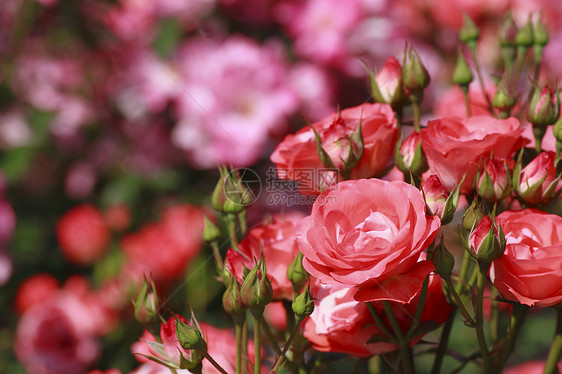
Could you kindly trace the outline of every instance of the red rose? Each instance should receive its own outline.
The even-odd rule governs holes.
[[[450,192],[460,183],[463,175],[467,175],[460,192],[467,193],[472,190],[474,179],[481,163],[485,162],[492,153],[495,157],[508,159],[527,142],[522,136],[522,131],[518,120],[514,118],[500,120],[485,116],[477,116],[464,119],[456,118],[447,118],[429,121],[427,128],[421,130],[422,144],[431,171],[439,176],[441,181]]]
[[[404,182],[391,182],[375,179],[364,179],[341,182],[336,189],[327,191],[320,195],[313,206],[311,215],[301,220],[297,225],[297,241],[300,249],[304,256],[303,265],[310,274],[323,282],[340,284],[359,289],[354,298],[365,301],[374,300],[392,300],[405,303],[410,301],[419,291],[422,283],[428,273],[433,270],[433,264],[429,261],[418,262],[421,253],[434,239],[440,227],[440,219],[435,216],[431,217],[426,214],[425,202],[420,191],[414,187]]]
[[[490,276],[495,286],[504,298],[531,306],[535,305],[546,307],[554,305],[562,301],[562,217],[532,209],[527,209],[518,211],[506,211],[497,216],[496,220],[503,230],[506,240],[506,246],[504,254],[493,262],[490,269]]]
[[[311,124],[320,136],[324,148],[337,168],[342,169],[342,162],[348,159],[348,155],[356,151],[356,145],[350,139],[352,133],[356,131],[361,120],[364,149],[362,157],[351,170],[351,179],[366,178],[376,176],[385,170],[392,158],[395,144],[399,131],[396,119],[391,107],[386,104],[370,104],[366,103],[356,107],[344,109],[340,114],[335,113],[321,121]],[[318,175],[318,170],[325,168],[317,152],[314,131],[308,126],[301,129],[295,134],[287,135],[283,141],[279,144],[271,156],[271,161],[277,165],[279,178],[297,181],[301,183],[301,190],[316,193],[330,187],[332,180],[326,176]],[[311,177],[307,170],[316,174],[312,179],[306,180]]]
[[[292,300],[293,290],[291,282],[287,279],[287,268],[296,256],[299,250],[296,243],[295,228],[295,223],[298,219],[302,218],[302,214],[296,212],[284,217],[277,216],[273,218],[271,223],[260,225],[253,228],[238,246],[239,252],[229,249],[227,253],[227,265],[241,284],[242,280],[242,274],[243,266],[249,269],[255,268],[255,261],[259,261],[262,251],[265,258],[266,266],[266,272],[272,283],[273,293],[273,298],[277,300],[283,299]]]
[[[102,257],[106,250],[110,238],[110,234],[103,217],[99,210],[95,207],[91,205],[80,205],[68,211],[59,221],[57,225],[56,232],[58,241],[63,253],[68,260],[74,263],[87,265],[93,263]]]

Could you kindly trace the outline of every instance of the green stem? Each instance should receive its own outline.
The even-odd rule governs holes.
[[[242,364],[242,374],[246,374],[248,371],[248,356],[247,352],[248,342],[248,324],[246,320],[244,320],[244,322],[242,326],[242,347],[243,351]]]
[[[514,304],[513,308],[513,312],[511,320],[511,324],[509,334],[507,340],[502,347],[499,355],[497,363],[494,369],[497,373],[502,372],[503,368],[514,348],[518,336],[521,329],[531,307],[524,305],[518,304]]]
[[[222,374],[228,374],[214,359],[210,356],[208,352],[201,352],[204,357]]]
[[[433,366],[431,374],[440,374],[443,361],[448,344],[454,321],[456,314],[457,308],[453,307],[453,309],[450,314],[443,329],[435,357]]]
[[[451,295],[452,295],[456,305],[461,313],[463,317],[466,321],[472,325],[475,323],[475,322],[468,311],[467,310],[462,300],[456,291],[452,282],[450,278],[446,280],[445,281]]]
[[[382,302],[387,318],[388,318],[395,335],[398,340],[398,345],[400,357],[400,365],[403,373],[415,373],[411,353],[409,346],[409,342],[406,337],[403,333],[395,316],[389,301],[385,300]]]
[[[414,115],[414,129],[416,132],[420,132],[421,126],[420,127],[421,107],[421,100],[415,95],[411,95],[411,99],[413,107]]]
[[[280,369],[283,364],[285,360],[285,356],[288,350],[292,344],[296,335],[299,330],[300,323],[303,321],[298,319],[297,320],[292,330],[288,340],[286,342],[281,353],[277,358],[275,363],[271,371],[270,370],[270,374],[275,374]]]
[[[236,341],[236,374],[241,374],[242,372],[242,362],[243,342],[243,332],[242,334],[243,327],[243,323],[241,324],[235,323]]]
[[[414,336],[414,334],[419,325],[427,294],[427,290],[429,281],[429,274],[424,280],[420,294],[417,307],[411,324],[405,336],[407,341],[411,340]]]
[[[527,47],[522,46],[518,46],[517,49],[517,54],[514,65],[513,75],[511,78],[511,82],[512,88],[516,87],[517,85],[518,80],[522,70],[524,59],[525,56],[527,51]]]
[[[254,366],[254,373],[260,373],[261,371],[261,337],[260,320],[261,319],[254,316],[253,321],[254,319],[254,348],[255,352],[254,359],[255,359]]]
[[[224,265],[220,252],[219,248],[218,243],[217,241],[212,241],[210,244],[211,246],[214,258],[218,272],[221,276],[223,275]],[[224,277],[223,280],[225,280]]]
[[[559,360],[562,355],[562,307],[557,307],[557,321],[556,330],[555,334],[544,369],[543,374],[553,374],[557,372],[557,365]]]
[[[477,338],[481,353],[484,365],[484,373],[490,373],[489,353],[484,333],[483,318],[483,294],[485,285],[486,277],[486,273],[487,269],[483,266],[479,266],[478,289],[475,312],[476,316],[476,328]]]
[[[471,256],[470,256],[469,252],[465,250],[464,252],[463,259],[459,276],[460,280],[461,281],[457,284],[456,291],[458,293],[462,293],[463,289],[466,284],[466,276],[469,269]]]
[[[372,303],[371,302],[367,302],[366,304],[377,326],[385,335],[391,339],[396,340],[394,336],[390,330],[387,327],[384,322],[377,313]],[[395,345],[399,342],[395,341]]]
[[[238,252],[239,252],[238,247],[238,242],[236,230],[236,215],[235,215],[231,213],[227,213],[225,217],[225,219],[231,243],[232,249],[233,249]]]
[[[471,117],[470,103],[468,93],[468,85],[461,85],[461,87],[463,91],[465,101],[465,105],[466,109],[467,117]]]
[[[280,355],[281,351],[278,345],[274,335],[269,325],[263,316],[260,319],[261,325],[273,349],[275,350],[276,354]]]
[[[497,341],[499,330],[499,313],[498,302],[496,301],[496,297],[499,293],[495,287],[492,287],[492,298],[491,302],[492,308],[490,322],[490,340],[492,345]]]
[[[491,100],[486,91],[484,83],[482,76],[481,71],[476,52],[476,47],[471,47],[473,48],[470,48],[473,59],[474,62],[478,80],[483,94],[485,98],[488,105],[489,111],[490,111],[492,115],[496,116]]]

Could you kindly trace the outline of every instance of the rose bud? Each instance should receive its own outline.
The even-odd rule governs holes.
[[[531,16],[529,16],[527,23],[516,33],[514,41],[516,46],[521,47],[528,47],[533,45],[534,39],[533,32],[533,28]]]
[[[200,329],[196,320],[192,317],[190,324],[188,324],[183,321],[176,316],[175,319],[176,336],[179,344],[183,349],[189,350],[193,349],[204,354],[207,350],[207,345],[203,338],[203,335]]]
[[[263,313],[265,306],[271,302],[273,296],[273,292],[271,282],[266,274],[266,267],[263,255],[258,263],[248,274],[245,278],[241,290],[242,301],[249,307],[250,311],[254,317],[259,318]]]
[[[305,270],[302,264],[303,254],[299,251],[297,255],[289,265],[287,269],[287,278],[292,284],[294,292],[299,292],[309,279],[310,277],[309,273]]]
[[[219,228],[205,215],[204,220],[204,224],[203,237],[204,241],[208,243],[216,241],[221,238],[221,233]]]
[[[376,102],[389,104],[394,108],[398,108],[407,103],[407,97],[402,86],[402,67],[396,58],[390,55],[386,60],[382,69],[376,76],[370,71],[368,71],[373,97]]]
[[[435,272],[442,278],[446,280],[451,278],[453,269],[455,263],[453,255],[449,252],[445,246],[443,237],[441,241],[436,248],[431,259],[435,267]]]
[[[306,288],[300,295],[296,296],[292,303],[292,309],[295,314],[297,321],[301,321],[307,316],[311,315],[314,310],[314,300],[310,293],[310,284],[307,284]]]
[[[463,56],[459,48],[457,57],[457,61],[453,75],[453,81],[457,84],[461,86],[465,92],[468,92],[468,85],[473,81],[473,75],[471,70]]]
[[[399,170],[408,175],[411,171],[412,175],[419,176],[428,169],[428,165],[426,157],[421,145],[421,138],[420,133],[414,131],[403,141],[395,157],[395,162]]]
[[[533,30],[533,34],[534,38],[533,43],[533,51],[534,59],[535,63],[540,63],[541,59],[542,59],[542,55],[544,48],[548,43],[549,39],[549,35],[540,17],[535,24]]]
[[[554,163],[556,155],[553,151],[541,153],[533,160],[519,173],[514,173],[513,181],[515,193],[527,203],[534,204],[545,203],[549,201],[556,191],[560,176],[556,177],[556,168]],[[517,172],[520,168],[520,161],[518,161],[519,167],[515,167]]]
[[[505,247],[505,237],[500,226],[499,229],[489,216],[485,215],[478,225],[471,232],[468,241],[469,248],[480,264],[486,267],[490,265],[492,261],[498,258],[503,254]]]
[[[509,117],[512,109],[517,103],[517,98],[515,94],[508,87],[508,83],[509,78],[506,73],[498,85],[497,90],[492,100],[492,106],[499,111],[500,118],[504,119]]]
[[[502,200],[511,194],[511,177],[509,168],[507,162],[513,163],[513,160],[507,160],[494,158],[487,161],[483,171],[476,179],[477,181],[476,190],[478,195],[488,202],[493,202]]]
[[[474,48],[479,37],[479,30],[477,26],[470,17],[466,14],[464,14],[464,24],[459,33],[459,40],[467,44],[471,49]]]
[[[418,55],[412,47],[409,47],[405,53],[402,73],[403,87],[406,89],[408,93],[422,92],[430,84],[430,76],[426,69],[423,65]]]
[[[533,95],[529,104],[526,115],[527,120],[532,123],[534,127],[544,128],[549,125],[553,124],[558,120],[560,111],[560,97],[558,87],[555,91],[546,86],[540,91],[536,85],[534,88]]]
[[[235,322],[239,322],[239,319],[245,320],[245,313],[248,308],[246,304],[244,304],[240,291],[240,286],[235,276],[230,273],[229,282],[223,296],[222,301],[223,305],[223,309],[234,318]],[[229,270],[225,267],[226,271]]]
[[[320,135],[313,126],[312,128],[315,136],[316,149],[319,156],[324,167],[331,169],[336,168],[341,171],[343,175],[347,175],[357,164],[363,155],[364,149],[361,121],[353,132],[346,126],[345,121],[340,115],[333,122],[331,126]]]
[[[518,29],[510,13],[502,23],[500,26],[498,33],[499,42],[501,47],[502,52],[502,56],[507,65],[510,65],[513,61],[515,57],[515,37],[518,33]]]
[[[465,212],[463,216],[462,224],[463,228],[467,230],[471,230],[478,225],[481,220],[484,216],[484,213],[478,204],[478,201],[475,199]]]
[[[422,182],[421,188],[423,192],[428,212],[431,215],[440,216],[442,225],[444,225],[451,222],[457,207],[460,195],[460,192],[458,187],[453,193],[449,194],[445,187],[441,183],[437,175],[432,175]]]
[[[136,300],[133,302],[134,308],[134,315],[136,320],[143,324],[147,324],[158,319],[159,301],[155,285],[152,279],[147,279],[145,278],[142,285]]]

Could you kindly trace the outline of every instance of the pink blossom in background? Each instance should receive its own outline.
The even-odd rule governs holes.
[[[9,149],[14,148],[28,144],[31,139],[32,132],[23,111],[15,107],[3,112],[0,112],[0,149],[8,150]]]
[[[71,293],[61,292],[45,302],[26,311],[20,319],[16,330],[15,345],[15,352],[18,359],[30,374],[74,374],[86,371],[96,360],[100,352],[100,348],[94,334],[93,316],[89,308]]]
[[[503,372],[503,374],[542,374],[545,366],[545,362],[541,361],[531,361],[525,363],[510,367],[506,368]],[[559,372],[562,372],[562,360],[557,366]]]
[[[288,82],[288,70],[280,45],[270,42],[261,46],[252,40],[241,36],[231,36],[222,42],[195,38],[188,41],[181,47],[177,57],[178,78],[186,92],[182,92],[178,97],[176,111],[178,120],[172,133],[172,141],[176,146],[185,151],[191,164],[199,168],[213,168],[216,164],[225,163],[241,166],[252,164],[260,157],[271,134],[283,132],[287,124],[287,116],[294,114],[298,104],[297,96]]]
[[[456,117],[466,118],[467,116],[466,104],[465,103],[464,94],[459,86],[455,86],[448,89],[436,98],[433,107],[433,114],[435,118]],[[492,116],[488,108],[489,108],[483,93],[478,83],[477,82],[470,84],[468,92],[471,116]],[[487,85],[486,91],[491,101],[496,93],[496,87],[492,85]]]
[[[59,282],[51,274],[45,273],[38,273],[24,280],[18,287],[15,302],[16,309],[18,313],[22,314],[33,307],[46,301],[53,297],[53,295],[57,293],[60,287]]]
[[[299,112],[310,122],[319,120],[324,117],[335,111],[335,83],[333,79],[326,70],[312,63],[301,62],[292,66],[289,75],[289,80],[299,99],[300,105]]]
[[[336,0],[312,0],[305,2],[286,2],[277,7],[275,11],[275,18],[286,28],[289,35],[294,38],[294,50],[300,56],[324,64],[331,64],[337,66],[343,62],[347,62],[349,54],[347,44],[347,39],[358,22],[363,16],[363,12],[360,1],[354,0],[344,2]]]
[[[160,222],[145,225],[138,232],[125,235],[121,241],[121,247],[127,259],[122,272],[130,274],[132,278],[141,280],[144,274],[151,274],[155,281],[166,283],[174,280],[182,274],[189,262],[198,255],[202,243],[203,213],[199,208],[185,204],[171,207],[164,211]]]
[[[89,196],[94,189],[97,178],[96,172],[90,163],[78,161],[69,167],[64,181],[65,187],[65,192],[68,197],[72,199],[83,199]]]

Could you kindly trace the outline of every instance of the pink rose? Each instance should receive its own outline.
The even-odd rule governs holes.
[[[297,243],[304,256],[303,265],[310,274],[323,282],[340,284],[359,289],[354,298],[365,301],[376,300],[392,300],[405,303],[410,301],[421,289],[421,285],[427,274],[433,270],[433,264],[429,261],[418,262],[421,252],[434,240],[440,227],[440,219],[435,216],[431,217],[426,214],[425,202],[420,191],[414,187],[404,182],[391,182],[375,179],[364,179],[340,182],[335,189],[327,191],[320,195],[313,206],[311,215],[301,220],[297,225]]]
[[[437,175],[448,190],[453,190],[465,175],[465,180],[461,189],[461,193],[469,193],[472,189],[474,179],[481,163],[487,159],[493,153],[495,157],[508,159],[526,143],[518,120],[514,118],[500,120],[485,116],[477,116],[464,119],[458,118],[447,118],[429,121],[427,128],[421,130],[422,144],[431,171]]]
[[[350,153],[356,151],[356,145],[350,140],[352,133],[356,131],[360,120],[364,143],[364,151],[362,157],[352,169],[350,173],[351,179],[366,178],[376,176],[385,170],[392,158],[394,147],[399,131],[394,113],[388,104],[370,104],[366,103],[356,107],[344,109],[341,114],[335,113],[321,121],[311,124],[322,140],[322,145],[332,160],[335,166],[341,170]],[[287,135],[283,141],[279,144],[271,156],[271,161],[277,165],[279,178],[284,179],[295,180],[301,183],[302,190],[318,193],[331,186],[330,181],[321,180],[319,175],[308,181],[302,178],[311,173],[299,173],[300,170],[322,170],[324,166],[317,152],[314,131],[308,126],[301,129],[295,134]]]
[[[241,241],[238,247],[239,252],[229,249],[227,253],[227,265],[238,280],[242,282],[242,274],[243,266],[249,269],[255,268],[255,261],[259,261],[262,251],[265,258],[267,275],[272,282],[273,294],[274,299],[279,300],[281,299],[292,300],[293,290],[291,282],[287,279],[287,268],[296,256],[299,250],[296,243],[295,228],[295,223],[298,219],[302,218],[302,214],[296,212],[285,217],[281,217],[277,216],[273,218],[271,223],[259,225],[253,228],[248,234],[246,238]]]
[[[532,209],[526,209],[517,211],[506,211],[498,215],[496,219],[505,234],[506,246],[504,254],[493,262],[489,271],[492,282],[504,298],[531,306],[535,305],[546,307],[554,305],[562,301],[562,231],[562,217]]]
[[[354,292],[353,288],[330,284],[324,284],[316,281],[312,283],[312,290],[315,301],[315,308],[310,318],[306,320],[304,327],[304,335],[313,345],[316,350],[328,352],[338,352],[345,353],[360,357],[366,357],[376,354],[388,352],[398,349],[396,345],[384,342],[372,343],[367,343],[373,335],[385,335],[377,326],[367,308],[366,304],[355,300],[353,296]],[[420,322],[431,321],[442,323],[447,319],[452,309],[442,291],[442,283],[440,277],[431,275],[426,298]],[[406,333],[410,326],[420,297],[416,296],[407,304],[392,302],[390,303],[402,331]],[[378,303],[374,303],[374,308],[385,323],[387,328],[392,331],[390,322],[386,319],[383,306]],[[419,336],[410,342],[411,346],[415,344],[422,338]]]
[[[72,294],[60,292],[49,300],[26,311],[19,321],[16,332],[15,351],[19,361],[23,364],[29,373],[40,374],[72,374],[85,372],[88,368],[97,358],[100,352],[99,346],[93,333],[92,315],[88,307]]]
[[[555,163],[556,156],[555,152],[550,151],[541,153],[526,166],[520,173],[518,181],[515,185],[515,190],[516,194],[529,204],[536,204],[548,202],[554,194],[560,179],[557,175]]]

